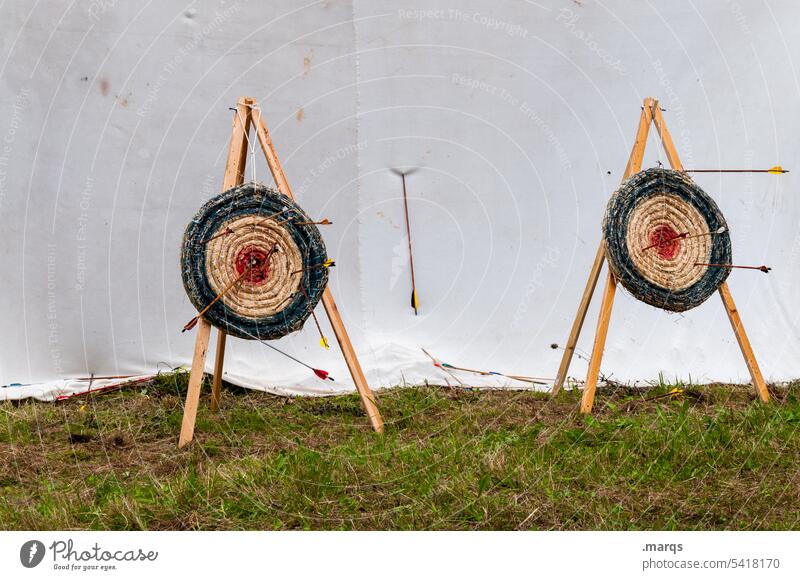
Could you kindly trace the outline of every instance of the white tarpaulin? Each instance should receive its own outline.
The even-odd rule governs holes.
[[[735,263],[772,266],[772,273],[734,270],[730,286],[767,380],[798,377],[800,315],[796,306],[800,289],[799,108],[800,5],[795,2],[472,1],[453,3],[375,0],[155,2],[5,0],[0,6],[0,240],[2,267],[0,383],[34,383],[94,375],[144,374],[190,362],[194,336],[180,329],[195,314],[180,284],[179,250],[184,227],[201,204],[220,190],[234,104],[239,95],[257,98],[299,202],[311,214],[335,222],[322,230],[335,263],[330,285],[373,387],[444,378],[419,347],[452,364],[513,374],[553,377],[568,332],[599,241],[602,212],[625,167],[644,96],[658,97],[686,168],[788,167],[788,175],[702,174],[695,179],[718,202],[730,225]],[[697,381],[750,379],[719,298],[683,314],[668,314],[638,302],[622,292],[615,303],[602,371],[619,380],[648,380],[664,374]],[[258,343],[229,340],[226,379],[253,387],[305,394],[352,388],[321,307],[320,317],[334,348],[321,351],[313,324],[277,344],[337,377],[324,382]],[[410,282],[400,179],[390,168],[418,168],[408,179],[420,316],[410,310]],[[578,351],[590,350],[598,299],[593,301]],[[667,161],[658,143],[651,136],[644,167]],[[262,155],[256,150],[254,179],[271,182]],[[587,361],[575,359],[570,375],[583,377]]]

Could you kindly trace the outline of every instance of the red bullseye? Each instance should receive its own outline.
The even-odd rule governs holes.
[[[249,267],[249,271],[244,277],[244,281],[254,285],[259,285],[265,282],[269,275],[269,257],[268,252],[260,248],[248,246],[239,251],[235,259],[235,267],[238,275],[242,275]]]
[[[661,259],[667,260],[671,260],[675,258],[680,248],[680,239],[677,239],[679,235],[669,224],[663,224],[658,226],[649,233],[649,242],[653,249]]]

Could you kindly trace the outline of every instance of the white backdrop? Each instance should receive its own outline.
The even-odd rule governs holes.
[[[452,364],[519,374],[554,376],[561,353],[549,346],[565,340],[596,249],[605,201],[618,184],[629,153],[643,97],[658,97],[686,167],[768,167],[777,163],[796,170],[788,175],[704,175],[696,179],[718,202],[730,223],[736,263],[773,266],[770,275],[735,270],[729,282],[767,379],[798,377],[800,254],[798,182],[799,5],[795,2],[556,1],[464,2],[364,0],[159,2],[6,0],[0,4],[0,230],[2,270],[0,383],[33,382],[88,375],[145,373],[189,362],[195,336],[179,330],[194,313],[182,289],[178,264],[182,229],[201,204],[220,189],[233,105],[240,94],[257,97],[299,201],[310,214],[335,222],[322,231],[336,263],[330,283],[370,381],[375,387],[442,377],[420,350],[420,345]],[[616,302],[602,371],[621,380],[668,378],[745,381],[749,378],[719,298],[683,315],[666,314],[620,293]],[[312,323],[279,342],[279,346],[333,373],[338,383],[324,383],[259,344],[229,340],[226,379],[258,388],[308,393],[351,388],[337,349],[322,352]],[[408,179],[420,316],[412,313],[400,181],[390,167],[419,167]],[[596,318],[596,299],[578,347],[589,351]],[[644,167],[667,160],[652,137]],[[255,179],[270,182],[260,152],[255,163]],[[570,375],[583,378],[587,362],[576,358]]]

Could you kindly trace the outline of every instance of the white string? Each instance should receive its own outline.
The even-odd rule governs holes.
[[[241,116],[238,105],[236,111],[246,138],[247,147],[251,155],[251,162],[252,182],[257,184],[256,174],[255,151],[255,146],[251,141],[249,137],[249,132],[244,121]],[[240,103],[258,111],[259,116],[258,118],[260,123],[261,116],[260,107],[244,103]],[[256,132],[257,128],[255,128]]]
[[[250,105],[251,109],[256,109],[258,112],[258,120],[254,130],[257,135],[258,127],[260,126],[261,118],[261,111],[260,106],[254,107]],[[252,155],[253,177],[253,181],[256,182],[255,175],[255,144],[253,144],[252,149]],[[248,140],[249,142],[249,137]]]

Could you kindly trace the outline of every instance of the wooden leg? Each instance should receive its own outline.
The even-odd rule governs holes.
[[[192,440],[193,436],[204,370],[206,356],[211,330],[211,325],[205,319],[201,318],[198,323],[195,347],[188,387],[178,448],[182,448]]]
[[[219,329],[216,347],[215,364],[212,386],[211,409],[212,412],[217,412],[219,406],[221,386],[227,333]]]
[[[339,312],[329,288],[326,288],[323,294],[322,301],[340,347],[353,380],[360,396],[362,404],[375,432],[383,434],[384,428],[383,421],[375,401],[374,396],[367,382],[342,320]]]
[[[566,379],[568,371],[585,318],[594,292],[597,284],[605,257],[605,244],[601,241],[576,315],[567,341],[555,381],[550,395],[555,396],[561,389]]]
[[[552,395],[556,395],[563,386],[585,318],[602,266],[605,256],[605,247],[603,242],[601,241],[579,308],[570,333],[552,391]],[[640,170],[649,132],[649,128],[653,120],[653,112],[658,102],[648,96],[644,100],[635,138],[626,168],[622,178],[623,182],[631,176]]]
[[[594,344],[580,407],[580,413],[585,414],[591,413],[596,387],[603,355],[616,287],[616,282],[613,275],[609,270],[602,299]]]
[[[758,364],[732,296],[726,282],[723,282],[719,289],[720,295],[737,340],[750,373],[754,387],[762,402],[769,402],[770,397]]]
[[[328,287],[323,294],[322,301],[328,317],[353,380],[360,396],[362,404],[374,430],[379,433],[383,433],[384,425],[373,394],[367,382],[332,295]],[[270,135],[263,118],[259,115],[257,119],[253,119],[258,139],[266,159],[268,166],[279,191],[294,200],[294,196],[279,159]]]

